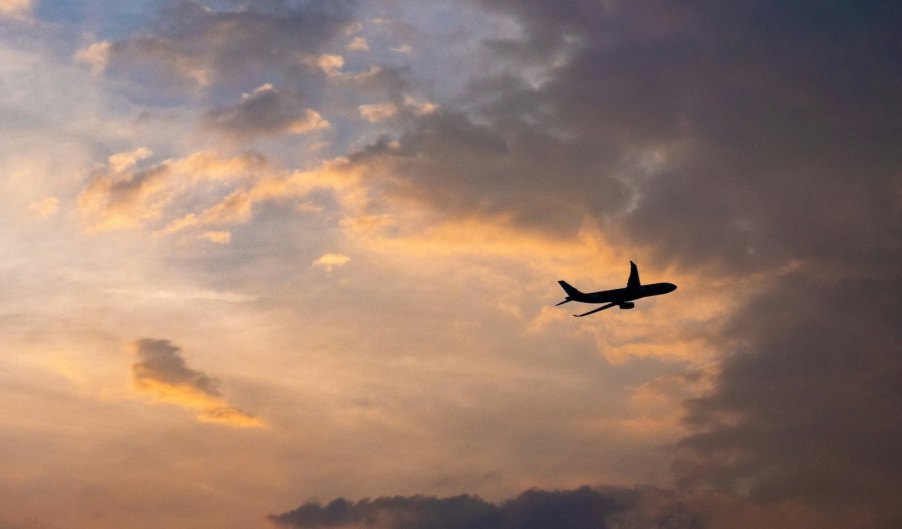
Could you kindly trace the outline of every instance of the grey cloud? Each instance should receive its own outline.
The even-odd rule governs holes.
[[[297,134],[328,127],[329,123],[316,111],[303,107],[299,96],[278,89],[266,84],[249,93],[245,94],[237,105],[215,109],[207,113],[206,122],[208,126],[241,136],[258,134],[295,133]]]
[[[572,2],[567,5],[538,1],[492,3],[491,9],[510,12],[521,19],[527,31],[520,47],[536,47],[535,32],[553,32],[572,41],[563,64],[548,63],[548,81],[537,85],[511,72],[473,82],[468,112],[446,106],[443,113],[416,119],[396,150],[387,149],[389,142],[375,145],[358,158],[389,167],[415,194],[419,187],[423,199],[457,214],[508,214],[525,227],[551,227],[566,234],[584,213],[609,223],[610,235],[657,248],[656,260],[745,272],[778,266],[792,259],[837,260],[836,247],[859,260],[899,239],[898,176],[902,158],[897,148],[902,132],[891,117],[902,112],[897,93],[902,81],[895,21],[902,19],[894,4],[875,2],[849,9],[818,5],[692,3],[688,5]]]
[[[351,1],[319,2],[268,1],[264,2],[230,2],[213,9],[195,0],[184,0],[168,4],[161,12],[155,23],[146,31],[110,44],[106,68],[111,77],[127,81],[132,95],[146,102],[171,104],[198,88],[222,88],[226,93],[253,88],[273,74],[294,77],[304,70],[303,62],[306,55],[320,53],[332,38],[351,22]]]
[[[135,381],[139,384],[149,381],[154,381],[174,386],[190,386],[199,392],[210,396],[219,397],[218,382],[201,372],[188,368],[181,354],[181,349],[167,340],[150,339],[146,338],[138,340],[135,344],[135,350],[140,361],[135,363],[132,367]]]
[[[747,348],[725,362],[716,391],[711,396],[691,402],[689,420],[696,433],[682,440],[675,470],[683,485],[713,487],[742,494],[764,503],[798,499],[830,507],[863,505],[876,515],[902,521],[902,511],[897,500],[902,487],[902,364],[898,346],[902,341],[902,305],[898,295],[902,290],[902,279],[850,279],[827,285],[795,273],[761,295],[734,318],[728,334],[747,343]]]
[[[902,115],[902,44],[897,37],[902,9],[894,2],[843,4],[766,2],[657,4],[611,3],[576,20],[557,11],[555,2],[496,3],[536,28],[550,10],[553,25],[579,35],[584,44],[535,96],[553,109],[551,123],[569,129],[576,137],[609,145],[615,158],[633,149],[662,152],[661,164],[645,178],[632,179],[638,207],[612,225],[626,240],[656,247],[658,262],[671,261],[740,278],[795,261],[796,272],[760,285],[757,297],[733,314],[732,324],[715,336],[726,356],[712,395],[689,403],[688,425],[696,432],[681,441],[674,474],[682,486],[721,490],[766,507],[793,500],[829,512],[869,512],[868,520],[836,521],[834,526],[898,526],[902,516],[897,500],[902,487],[902,391],[902,365],[899,358],[902,280],[902,217],[898,197],[902,157],[902,129],[894,116]],[[585,184],[565,178],[560,188]]]
[[[135,389],[139,392],[153,397],[159,401],[177,405],[198,411],[197,419],[202,422],[210,422],[238,428],[259,427],[264,424],[258,418],[232,406],[224,399],[218,388],[218,381],[199,371],[189,368],[182,357],[181,349],[167,340],[143,338],[134,343],[134,351],[140,360],[132,365],[132,372]]]
[[[561,139],[548,131],[517,122],[488,124],[478,123],[465,114],[453,111],[440,111],[416,120],[416,126],[395,144],[388,142],[377,143],[353,157],[356,162],[373,165],[376,171],[394,175],[404,182],[396,191],[416,198],[451,214],[459,215],[508,216],[515,224],[533,230],[574,235],[589,206],[616,211],[628,202],[628,191],[618,179],[600,173],[601,166],[611,167],[611,161],[593,158],[605,150],[578,140]],[[585,188],[592,189],[587,200]]]
[[[572,10],[555,1],[493,2],[491,7],[519,16],[528,32],[519,45],[528,48],[570,37],[578,43],[565,62],[548,69],[549,81],[532,85],[510,73],[473,84],[476,103],[468,113],[447,110],[420,120],[396,145],[385,141],[360,154],[357,160],[390,170],[413,193],[446,213],[464,215],[508,214],[524,227],[570,233],[583,213],[604,220],[610,237],[655,249],[655,261],[738,279],[771,278],[758,284],[758,298],[737,309],[728,328],[711,333],[726,355],[712,395],[689,404],[689,425],[695,432],[682,441],[675,475],[682,485],[720,490],[759,506],[796,501],[829,512],[870,512],[869,519],[835,524],[896,527],[902,515],[895,501],[902,489],[902,392],[902,366],[899,359],[902,280],[902,210],[899,199],[902,146],[902,42],[898,38],[902,9],[897,3],[876,1],[845,5],[816,2],[660,3],[606,2],[604,7],[575,2]],[[774,272],[790,262],[797,270],[781,278]]]
[[[557,491],[531,490],[499,505],[488,502],[478,497],[466,495],[444,498],[426,496],[386,497],[351,502],[341,498],[324,505],[316,502],[307,503],[292,511],[270,517],[276,524],[301,528],[355,527],[362,526],[391,529],[541,529],[552,527],[563,529],[622,529],[653,526],[665,529],[696,529],[702,527],[701,521],[668,493],[651,489],[610,489],[600,490],[583,487],[575,490]]]

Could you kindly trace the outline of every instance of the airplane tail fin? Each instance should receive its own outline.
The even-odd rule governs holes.
[[[584,294],[563,280],[559,280],[558,282],[563,289],[567,295],[566,299],[557,304],[556,306],[566,303],[573,300],[577,300]]]

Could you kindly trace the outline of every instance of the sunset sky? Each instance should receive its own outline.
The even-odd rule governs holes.
[[[902,528],[902,38],[902,5],[895,1],[375,0],[0,0],[0,529],[236,529],[793,528]],[[561,278],[586,291],[624,287],[633,260],[644,282],[675,282],[676,292],[576,320],[589,306],[562,305]]]

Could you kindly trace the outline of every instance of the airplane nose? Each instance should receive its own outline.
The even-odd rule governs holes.
[[[669,291],[671,291],[671,292],[677,289],[677,286],[674,284],[668,284],[669,286]]]

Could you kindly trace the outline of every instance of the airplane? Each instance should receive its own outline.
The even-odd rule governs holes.
[[[626,288],[608,290],[589,293],[583,293],[563,280],[557,281],[567,294],[566,298],[554,306],[558,306],[571,301],[586,303],[606,303],[606,305],[581,314],[574,314],[575,317],[583,317],[612,307],[616,305],[621,309],[631,309],[635,307],[635,300],[646,297],[667,294],[678,288],[673,283],[658,283],[643,285],[640,282],[637,266],[634,262],[630,261],[631,269]]]

